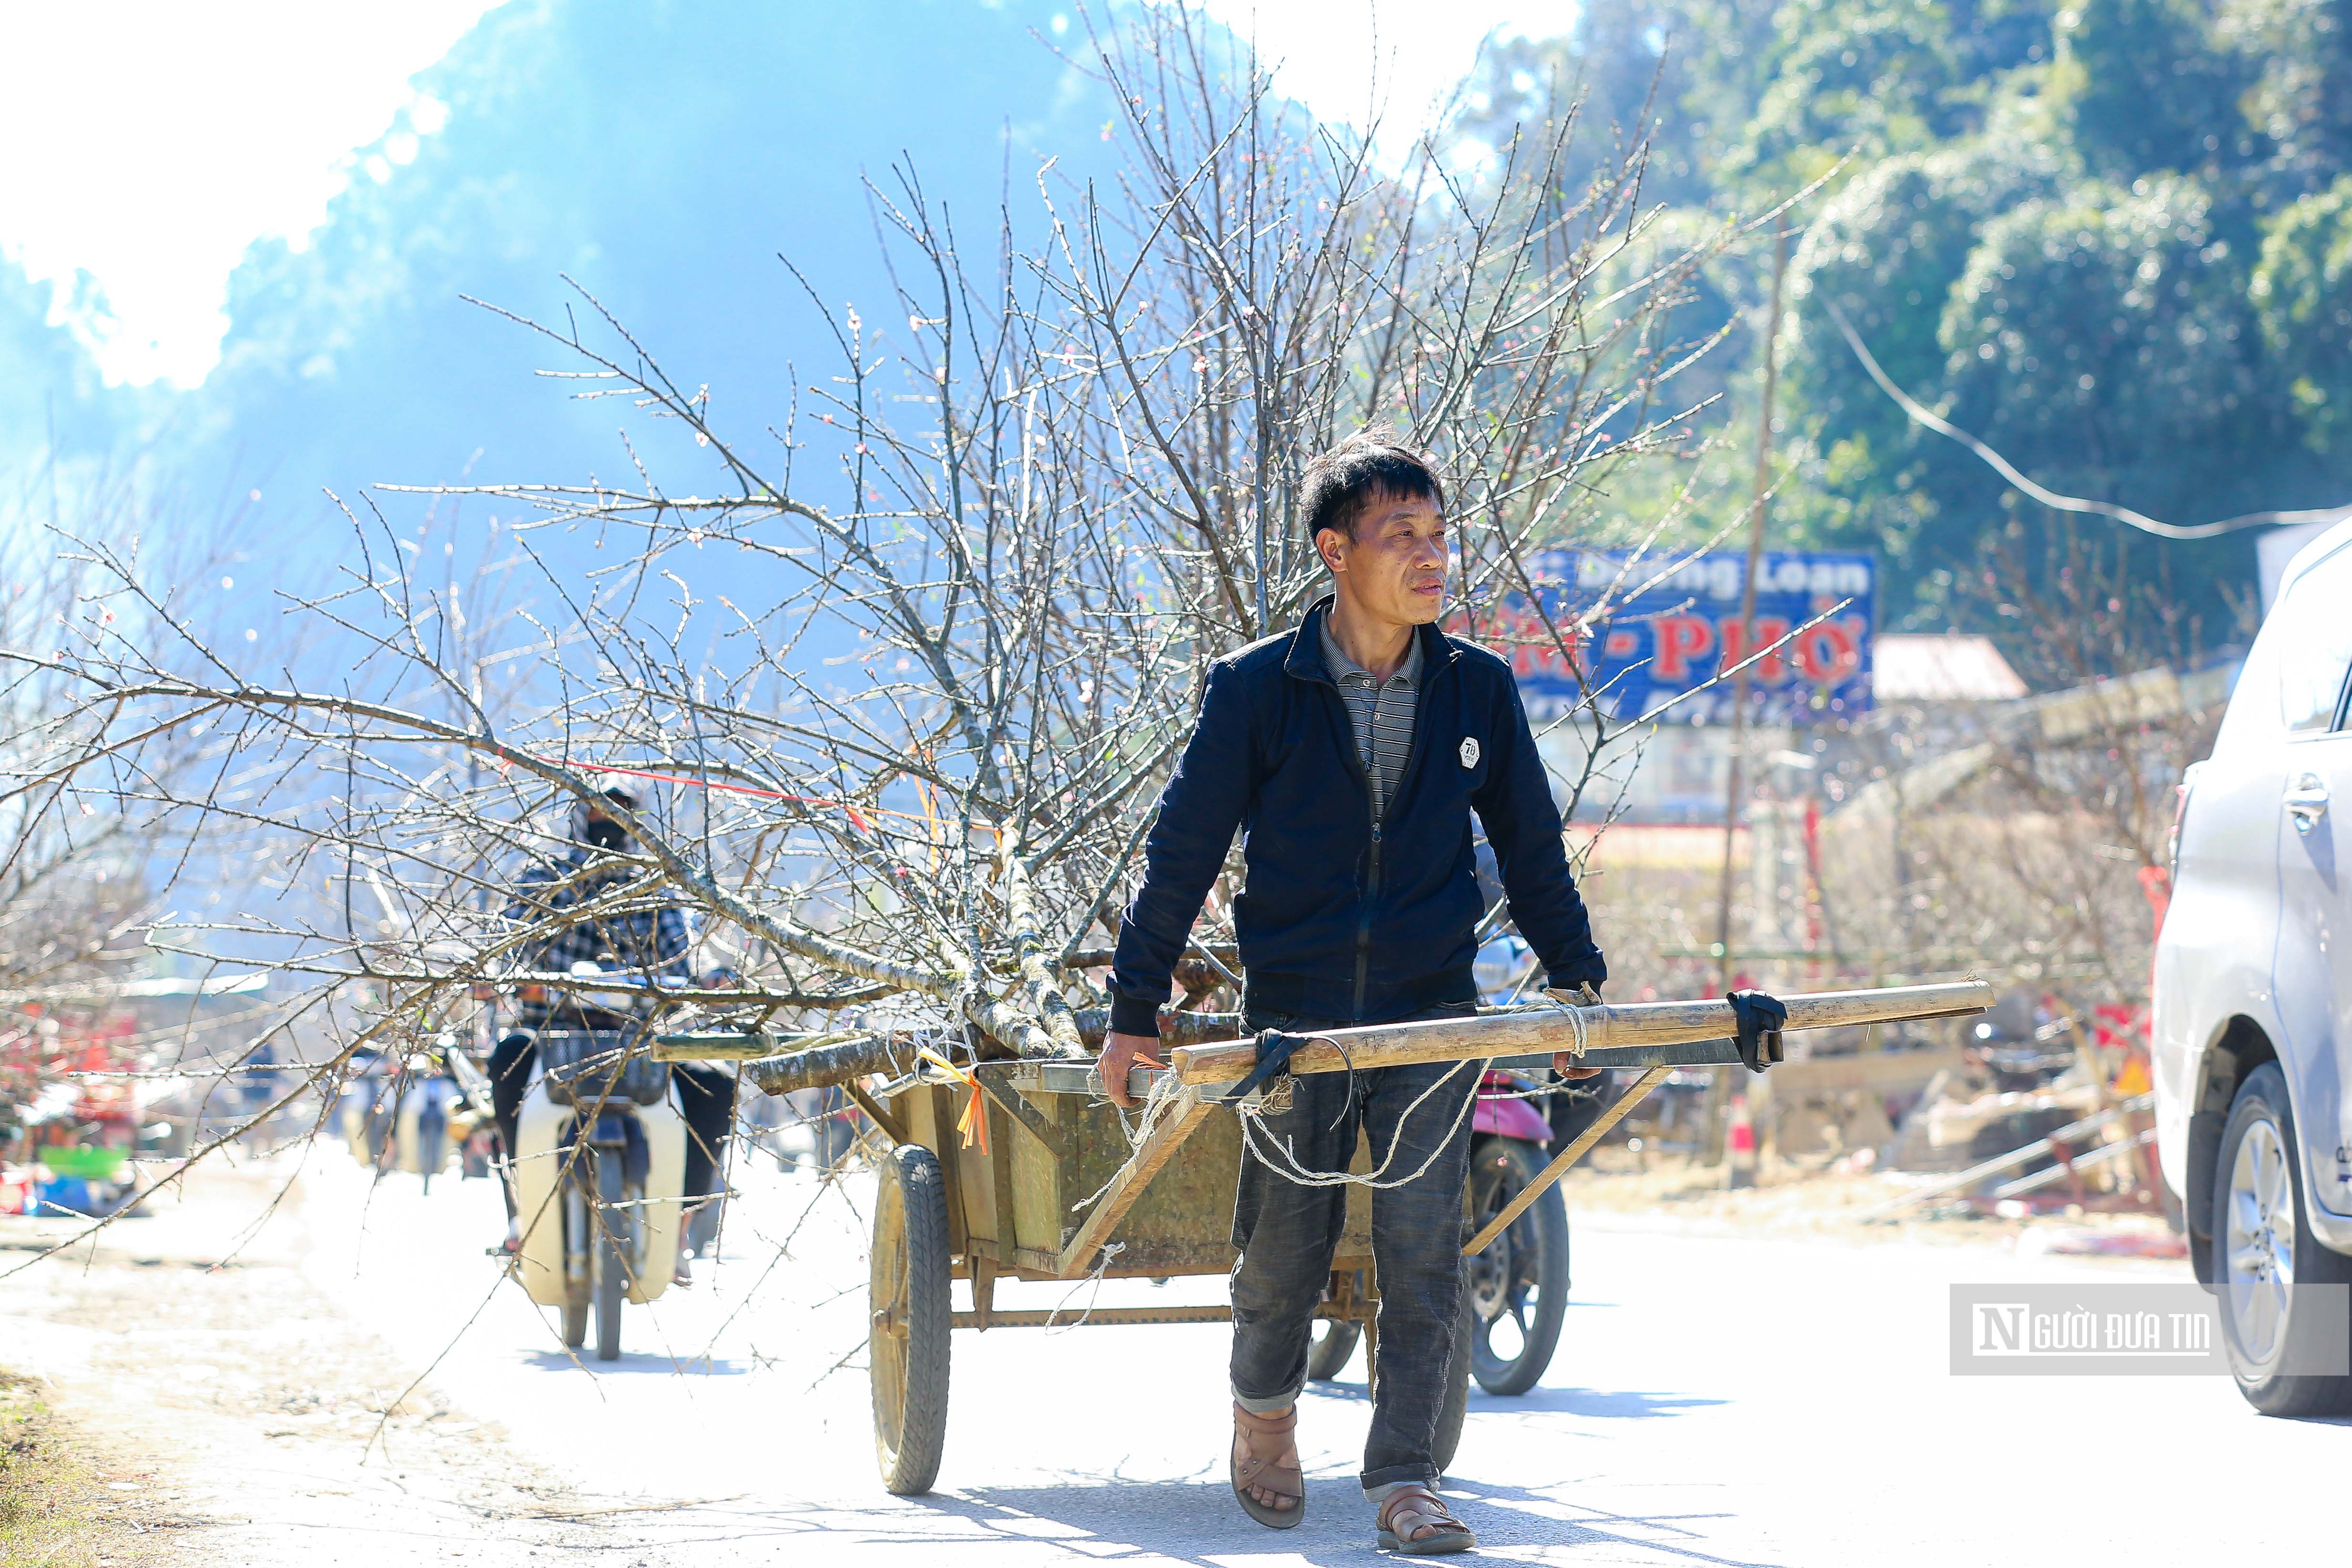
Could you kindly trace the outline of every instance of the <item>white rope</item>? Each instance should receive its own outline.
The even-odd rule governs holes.
[[[1259,1139],[1274,1142],[1263,1125],[1264,1105],[1236,1105],[1246,1149],[1278,1176],[1295,1185],[1318,1187],[1359,1186],[1374,1190],[1391,1190],[1418,1179],[1433,1167],[1473,1113],[1479,1097],[1476,1089],[1492,1060],[1459,1062],[1422,1092],[1398,1118],[1388,1153],[1375,1168],[1366,1173],[1309,1171],[1300,1163],[1289,1140],[1274,1146],[1279,1159],[1270,1156]],[[1471,1092],[1465,1096],[1452,1125],[1421,1165],[1410,1175],[1391,1180],[1382,1180],[1402,1145],[1403,1132],[1412,1116],[1464,1067],[1475,1066],[1478,1071]],[[1328,1038],[1309,1034],[1308,1039]]]
[[[1592,998],[1590,987],[1580,987],[1579,992],[1564,994],[1557,988],[1548,988],[1543,993],[1568,1020],[1572,1038],[1568,1053],[1580,1059],[1590,1044],[1589,1024],[1580,1001],[1571,998]]]
[[[1105,1246],[1089,1273],[1076,1282],[1052,1312],[1045,1327],[1047,1333],[1063,1332],[1085,1324],[1097,1302],[1100,1283],[1112,1259],[1126,1249],[1124,1242],[1111,1242]],[[1085,1289],[1090,1284],[1095,1288],[1087,1306],[1076,1318],[1066,1323],[1060,1322],[1060,1314],[1081,1290]]]
[[[1277,1146],[1263,1125],[1264,1103],[1237,1105],[1246,1150],[1292,1184],[1312,1186],[1359,1186],[1374,1190],[1390,1190],[1421,1178],[1447,1147],[1485,1093],[1476,1086],[1464,1100],[1451,1128],[1412,1174],[1391,1180],[1383,1179],[1402,1141],[1403,1129],[1414,1113],[1466,1062],[1463,1062],[1431,1084],[1399,1117],[1389,1152],[1377,1167],[1367,1173],[1308,1171],[1298,1160],[1294,1145],[1286,1140]],[[1549,988],[1544,993],[1553,1008],[1564,1015],[1572,1036],[1567,1053],[1580,1059],[1591,1042],[1590,1026],[1581,1003],[1598,1002],[1588,987],[1573,994]],[[1480,1086],[1494,1059],[1476,1062]],[[1307,1035],[1307,1039],[1322,1039],[1345,1054],[1345,1048],[1325,1035]],[[1527,1093],[1553,1092],[1548,1089]]]
[[[1101,1103],[1111,1103],[1132,1151],[1139,1149],[1182,1088],[1175,1073],[1169,1071],[1154,1081],[1135,1123],[1130,1125],[1122,1108],[1106,1099]],[[1092,1206],[1118,1181],[1120,1172],[1116,1172],[1102,1186],[1070,1206],[1070,1213],[1079,1213]]]
[[[1312,1171],[1302,1164],[1290,1139],[1277,1142],[1263,1124],[1266,1103],[1284,1078],[1277,1076],[1255,1101],[1235,1104],[1246,1151],[1287,1182],[1310,1186],[1360,1186],[1372,1190],[1391,1190],[1420,1178],[1430,1170],[1484,1097],[1478,1086],[1465,1097],[1446,1134],[1412,1174],[1387,1180],[1411,1117],[1469,1061],[1463,1061],[1434,1082],[1412,1102],[1398,1119],[1388,1153],[1375,1168],[1366,1173]],[[1119,1118],[1131,1149],[1140,1147],[1181,1088],[1175,1074],[1169,1071],[1155,1081],[1134,1125],[1129,1125],[1123,1113]],[[1548,988],[1543,995],[1566,1019],[1571,1037],[1567,1054],[1580,1059],[1591,1043],[1590,1024],[1580,1003],[1594,1000],[1588,988],[1572,994]],[[1072,1213],[1082,1211],[1100,1198],[1112,1184],[1108,1182],[1071,1207]],[[1325,1040],[1345,1055],[1345,1046],[1323,1034],[1308,1034],[1303,1038]],[[1493,1059],[1475,1062],[1480,1085]],[[1554,1092],[1549,1087],[1512,1097]]]

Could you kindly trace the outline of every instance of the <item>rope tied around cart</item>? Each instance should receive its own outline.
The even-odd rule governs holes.
[[[1287,1110],[1288,1064],[1300,1048],[1313,1042],[1330,1047],[1349,1076],[1341,1117],[1354,1104],[1356,1066],[1349,1051],[1346,1028],[1310,1031],[1263,1030],[1255,1038],[1252,1067],[1234,1087],[1210,1102],[1233,1109],[1239,1119],[1247,1155],[1292,1185],[1317,1186],[1358,1186],[1372,1190],[1391,1190],[1424,1176],[1474,1113],[1495,1057],[1463,1059],[1420,1092],[1404,1110],[1377,1166],[1366,1173],[1311,1170],[1297,1157],[1295,1144],[1268,1131],[1264,1119]],[[1728,994],[1738,1061],[1755,1072],[1780,1058],[1780,1033],[1789,1016],[1784,1003],[1762,991],[1743,989]],[[1475,1071],[1474,1088],[1458,1104],[1452,1124],[1412,1173],[1391,1176],[1408,1123],[1466,1066]],[[1498,1011],[1554,1011],[1570,1037],[1559,1053],[1581,1060],[1592,1043],[1594,1022],[1586,1010],[1600,1007],[1600,998],[1589,985],[1572,990],[1547,987],[1542,1003]],[[1140,1152],[1173,1106],[1201,1104],[1172,1072],[1155,1079],[1134,1124],[1119,1116],[1131,1150]],[[1071,1207],[1074,1214],[1093,1206],[1119,1179],[1116,1177]]]
[[[1153,1082],[1134,1124],[1129,1124],[1124,1112],[1113,1103],[1112,1111],[1118,1119],[1131,1152],[1140,1148],[1177,1101],[1183,1089],[1172,1073],[1164,1074]],[[1116,1172],[1103,1186],[1069,1206],[1071,1214],[1081,1213],[1094,1204],[1119,1179]]]
[[[1354,1103],[1356,1071],[1343,1041],[1328,1033],[1264,1030],[1257,1038],[1257,1065],[1225,1098],[1240,1120],[1246,1152],[1293,1185],[1322,1187],[1356,1185],[1370,1190],[1392,1190],[1425,1176],[1472,1115],[1481,1096],[1478,1089],[1494,1059],[1460,1061],[1417,1096],[1399,1118],[1387,1153],[1373,1169],[1365,1173],[1309,1171],[1300,1163],[1289,1140],[1277,1141],[1263,1124],[1275,1091],[1249,1099],[1251,1092],[1276,1077],[1299,1045],[1317,1040],[1333,1047],[1348,1063],[1349,1091],[1340,1114]],[[1475,1068],[1472,1092],[1464,1097],[1451,1126],[1424,1160],[1410,1175],[1388,1178],[1411,1118],[1465,1066]],[[1580,1058],[1589,1044],[1589,1027],[1579,1004],[1598,999],[1587,989],[1580,995],[1546,990],[1546,998],[1566,1019],[1571,1034],[1568,1054]]]
[[[1114,1241],[1103,1246],[1092,1269],[1075,1284],[1050,1313],[1044,1331],[1049,1333],[1064,1332],[1086,1324],[1096,1305],[1107,1269],[1115,1257],[1126,1250],[1126,1243]],[[1066,1323],[1060,1322],[1060,1314],[1080,1291],[1090,1285],[1094,1288],[1087,1307]]]
[[[1265,1096],[1249,1103],[1232,1102],[1242,1129],[1244,1151],[1292,1185],[1314,1187],[1358,1186],[1375,1190],[1391,1190],[1419,1179],[1435,1164],[1474,1113],[1478,1098],[1475,1088],[1492,1061],[1488,1060],[1458,1062],[1417,1095],[1399,1118],[1387,1153],[1377,1166],[1367,1173],[1310,1171],[1301,1165],[1289,1140],[1277,1140],[1262,1124],[1269,1110]],[[1453,1124],[1423,1161],[1410,1175],[1385,1180],[1402,1145],[1406,1126],[1415,1113],[1465,1067],[1475,1068],[1472,1092],[1463,1097]],[[1336,1046],[1339,1043],[1325,1036],[1312,1034],[1295,1037],[1298,1040],[1322,1039]],[[1349,1067],[1349,1096],[1352,1101],[1354,1068]]]

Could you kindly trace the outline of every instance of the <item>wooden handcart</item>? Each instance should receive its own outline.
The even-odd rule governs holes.
[[[1257,1061],[1255,1040],[1174,1048],[1168,1070],[1135,1069],[1128,1090],[1149,1104],[1136,1142],[1088,1062],[1024,1059],[919,1072],[876,1090],[846,1086],[891,1147],[881,1165],[870,1254],[870,1361],[877,1454],[886,1487],[902,1495],[928,1491],[937,1476],[945,1434],[952,1330],[1230,1322],[1223,1305],[1000,1311],[993,1304],[995,1281],[1228,1274],[1235,1258],[1229,1236],[1243,1149],[1240,1124],[1224,1100]],[[1479,1252],[1659,1082],[1675,1069],[1738,1064],[1731,1005],[1713,1000],[1542,1008],[1446,1020],[1326,1031],[1296,1050],[1287,1071],[1305,1073],[1446,1061],[1491,1061],[1499,1069],[1541,1070],[1555,1051],[1578,1048],[1585,1067],[1644,1070],[1642,1077],[1465,1246]],[[1994,998],[1990,985],[1967,983],[1786,997],[1789,1030],[1982,1013]],[[1321,1319],[1360,1326],[1377,1353],[1377,1294],[1365,1189],[1353,1187]],[[1466,1406],[1469,1354],[1458,1354],[1433,1458],[1450,1461]],[[969,1307],[953,1306],[951,1281],[969,1281]]]

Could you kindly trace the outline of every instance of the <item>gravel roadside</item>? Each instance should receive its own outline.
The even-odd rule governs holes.
[[[526,1563],[563,1549],[595,1549],[622,1563],[659,1562],[630,1529],[626,1511],[604,1508],[515,1451],[497,1426],[472,1419],[428,1383],[408,1391],[415,1372],[304,1279],[301,1187],[288,1188],[286,1167],[218,1166],[190,1177],[185,1194],[159,1196],[153,1218],[124,1219],[71,1251],[32,1261],[74,1230],[61,1220],[0,1220],[0,1357],[45,1406],[42,1444],[70,1513],[86,1526],[85,1561],[321,1565],[464,1559],[473,1564]]]

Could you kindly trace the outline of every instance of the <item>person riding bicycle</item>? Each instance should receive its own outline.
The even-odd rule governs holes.
[[[579,975],[583,967],[655,985],[688,983],[689,938],[684,912],[675,901],[654,894],[627,899],[617,908],[594,911],[636,875],[636,843],[604,802],[634,814],[640,805],[635,791],[616,776],[597,779],[597,796],[573,804],[568,816],[567,850],[560,860],[534,864],[522,873],[504,917],[512,924],[554,928],[521,953],[518,967],[526,973]],[[526,983],[517,1004],[517,1030],[498,1041],[489,1061],[495,1119],[509,1159],[518,1146],[520,1107],[532,1080],[538,1033],[549,1030],[636,1031],[654,1009],[647,998],[570,991]],[[718,1189],[719,1155],[734,1118],[736,1084],[732,1072],[702,1063],[673,1065],[672,1080],[688,1134],[682,1193],[688,1216]],[[511,1182],[504,1184],[509,1221],[506,1250],[516,1251],[521,1241]],[[674,1279],[690,1284],[690,1270],[681,1249]]]

